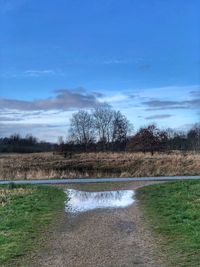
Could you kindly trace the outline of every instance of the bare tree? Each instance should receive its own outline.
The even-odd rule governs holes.
[[[130,124],[126,117],[122,115],[120,111],[116,111],[106,104],[103,104],[96,107],[93,111],[89,112],[81,110],[73,114],[70,123],[70,127],[69,131],[70,135],[67,143],[74,143],[75,147],[80,151],[84,149],[85,151],[89,149],[92,150],[106,150],[110,149],[115,150],[125,150],[127,138],[127,136],[130,130]]]
[[[112,135],[112,145],[116,147],[115,150],[123,150],[125,149],[128,137],[128,135],[131,131],[131,127],[132,127],[130,123],[124,115],[119,111],[115,111],[114,114],[113,120]]]
[[[188,144],[188,148],[191,150],[197,151],[200,150],[200,124],[195,124],[193,128],[189,130],[187,134]]]
[[[70,123],[70,138],[75,144],[79,144],[84,146],[85,148],[85,150],[87,150],[88,144],[94,141],[94,134],[93,119],[91,115],[91,114],[86,111],[82,110],[78,111],[78,112],[73,114]]]
[[[105,150],[106,144],[110,142],[111,141],[113,136],[112,137],[113,124],[114,112],[110,107],[109,105],[105,104],[102,105],[95,108],[92,114],[94,119],[94,128],[97,134],[97,138],[100,143],[102,143],[102,147],[104,151]]]

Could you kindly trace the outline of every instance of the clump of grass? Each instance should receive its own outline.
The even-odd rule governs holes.
[[[23,257],[28,255],[32,250],[36,249],[42,238],[47,227],[53,220],[54,216],[58,214],[63,207],[65,198],[65,195],[61,189],[53,187],[41,186],[17,186],[17,188],[11,188],[8,186],[2,186],[0,189],[0,266],[20,266],[19,261]]]
[[[137,196],[140,201],[140,205],[143,210],[147,222],[149,222],[152,227],[155,234],[158,238],[161,249],[167,256],[167,266],[186,266],[184,267],[193,266],[199,266],[200,260],[200,181],[179,181],[179,182],[151,185],[138,190]]]
[[[14,184],[15,183],[12,183],[7,186],[9,187],[4,188],[0,188],[0,207],[3,206],[4,206],[10,202],[14,196],[24,196],[32,193],[32,189],[30,188],[23,188]]]

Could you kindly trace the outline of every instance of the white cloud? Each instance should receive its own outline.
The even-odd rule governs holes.
[[[8,72],[2,73],[1,72],[0,77],[8,79],[13,78],[26,78],[24,77],[36,78],[44,76],[44,77],[49,76],[61,76],[65,75],[62,71],[58,70],[48,69],[35,70],[37,69],[32,69],[23,71],[15,72]]]
[[[49,69],[47,70],[28,70],[24,71],[23,75],[24,74],[26,76],[36,77],[49,75],[54,75],[57,73],[53,70]]]
[[[118,95],[104,96],[100,98],[99,99],[100,102],[107,102],[112,104],[114,102],[122,102],[128,99],[129,97],[127,95],[121,94],[116,94]]]

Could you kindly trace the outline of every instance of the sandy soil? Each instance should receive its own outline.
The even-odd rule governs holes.
[[[147,267],[159,267],[166,266],[161,262],[161,258],[157,251],[158,248],[149,228],[145,223],[141,213],[139,209],[137,199],[135,203],[127,208],[98,210],[82,213],[78,215],[64,214],[63,219],[51,234],[49,240],[41,251],[37,255],[33,255],[27,266],[36,267],[66,267],[112,267],[132,266]],[[139,183],[129,184],[129,189],[135,189],[147,183]]]

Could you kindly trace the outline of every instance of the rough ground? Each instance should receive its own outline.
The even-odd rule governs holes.
[[[131,206],[124,209],[108,209],[91,211],[77,215],[65,214],[63,219],[52,233],[46,245],[37,255],[33,255],[27,266],[36,267],[66,267],[119,267],[125,266],[152,267],[160,267],[164,266],[158,253],[156,243],[152,235],[150,230],[144,222],[142,215],[139,210],[137,201]],[[124,185],[125,189],[135,189],[147,183],[142,182]]]

